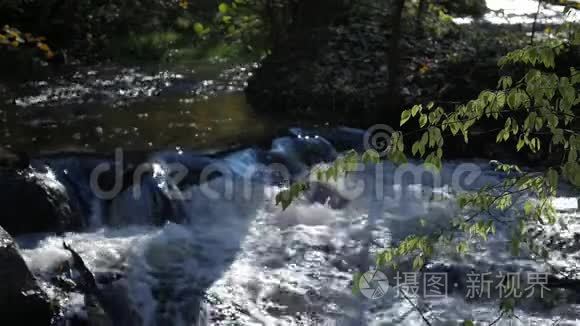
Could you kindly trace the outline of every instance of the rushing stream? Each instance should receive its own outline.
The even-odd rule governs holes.
[[[82,233],[67,233],[63,239],[79,252],[114,303],[111,313],[118,325],[328,325],[417,325],[423,323],[414,308],[392,289],[379,299],[371,300],[351,293],[352,272],[373,266],[373,253],[412,233],[428,232],[448,223],[459,212],[454,200],[457,192],[473,190],[499,181],[504,177],[484,162],[447,162],[441,174],[441,183],[430,177],[411,175],[398,178],[397,169],[387,162],[378,170],[371,166],[337,183],[335,192],[328,192],[323,188],[283,211],[273,202],[280,187],[280,178],[272,164],[282,162],[292,178],[304,175],[310,165],[331,160],[337,156],[336,146],[361,148],[363,131],[342,128],[317,132],[292,129],[286,137],[275,139],[270,149],[252,148],[207,158],[194,152],[163,152],[151,155],[149,161],[159,170],[117,196],[109,204],[95,197],[84,168],[95,165],[94,159],[64,158],[46,160],[66,187],[74,194],[78,205],[92,207],[85,216],[91,224]],[[467,270],[518,272],[522,273],[546,271],[546,266],[524,255],[512,259],[506,246],[510,225],[501,227],[485,248],[474,244],[473,253],[462,258],[449,253],[429,262],[435,270],[444,268],[454,289],[448,295],[425,301],[431,318],[441,325],[454,324],[464,319],[493,320],[498,316],[497,301],[492,299],[471,301],[465,299],[466,284],[461,281]],[[33,271],[45,279],[50,279],[70,256],[62,247],[63,238],[58,236],[28,236],[19,240],[26,260]],[[561,296],[556,306],[542,305],[538,297],[530,299],[517,314],[522,324],[548,325],[553,322],[550,316],[561,318],[561,325],[575,324],[580,308],[571,297]],[[180,161],[190,172],[213,166],[223,174],[201,184],[180,185],[181,200],[174,200],[169,208],[160,209],[160,200],[174,185],[166,168],[170,162]],[[66,315],[85,314],[82,294],[74,291],[67,293],[48,285],[48,290],[67,308]],[[562,217],[574,221],[578,218],[576,198],[568,199],[564,195],[557,202]],[[575,267],[578,261],[573,249],[570,257],[553,257],[552,263]],[[573,223],[568,235],[574,239],[569,246],[578,247],[578,230]],[[156,217],[167,221],[156,227]],[[565,236],[564,230],[546,230]],[[468,175],[457,184],[457,175]],[[356,181],[365,182],[359,190]],[[135,197],[136,185],[140,192]],[[427,219],[425,226],[419,221]]]
[[[434,325],[455,325],[467,319],[491,322],[499,316],[497,298],[465,298],[469,288],[465,280],[467,272],[491,272],[544,273],[550,269],[527,253],[512,258],[507,247],[512,225],[501,225],[485,246],[474,242],[470,253],[461,257],[446,249],[428,264],[430,270],[447,275],[446,294],[429,299],[411,295],[412,304],[393,289],[396,275],[387,273],[389,290],[374,300],[352,292],[353,273],[374,267],[374,254],[410,234],[431,232],[465,214],[455,205],[457,194],[500,182],[506,176],[495,171],[487,161],[446,162],[439,176],[416,167],[408,178],[400,175],[401,170],[388,163],[367,167],[328,186],[320,186],[284,211],[275,203],[276,194],[292,180],[307,176],[310,167],[332,161],[348,148],[364,149],[364,131],[347,128],[290,128],[292,122],[268,121],[253,114],[241,93],[251,66],[239,66],[221,73],[180,67],[170,70],[103,67],[84,68],[67,75],[22,85],[1,96],[9,103],[0,114],[2,143],[16,149],[38,153],[69,151],[77,154],[41,155],[33,160],[33,166],[46,164],[52,169],[47,182],[66,189],[76,210],[81,211],[83,231],[56,235],[37,234],[18,237],[24,258],[51,297],[62,304],[67,319],[91,319],[83,293],[74,287],[56,286],[54,280],[65,274],[74,279],[65,264],[71,256],[63,247],[63,240],[77,251],[94,274],[106,299],[105,309],[116,325],[423,325],[423,320],[414,305],[419,305]],[[561,219],[570,225],[566,228],[559,224],[538,231],[556,244],[549,262],[577,273],[580,262],[580,228],[577,198],[564,189],[555,202]],[[519,306],[510,325],[580,325],[580,298],[566,290],[552,291],[550,304],[534,295]],[[137,163],[149,167],[110,198],[100,198],[92,182],[90,173],[102,163],[115,164],[110,157],[95,153],[111,152],[118,147],[128,151],[141,151],[144,158]],[[176,164],[186,169],[185,179],[175,181],[171,167]],[[531,1],[526,1],[525,14],[533,14]],[[525,193],[515,201],[514,211],[526,197]],[[227,149],[208,154],[205,148]],[[515,5],[504,12],[507,16],[517,9]],[[497,12],[487,20],[500,19]]]

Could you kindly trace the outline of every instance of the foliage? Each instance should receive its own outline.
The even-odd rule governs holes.
[[[486,2],[482,0],[464,0],[460,1],[450,0],[435,0],[434,3],[444,8],[447,13],[451,15],[460,17],[465,16],[469,16],[480,17],[484,15],[487,10]]]
[[[123,46],[127,46],[127,51],[131,53],[131,57],[148,59],[154,59],[161,58],[176,42],[180,40],[181,35],[172,31],[167,31],[163,32],[141,33],[138,34],[131,33]]]
[[[248,50],[261,52],[264,49],[273,45],[273,40],[279,37],[278,33],[285,33],[292,19],[284,16],[289,12],[289,8],[293,2],[284,0],[279,1],[263,0],[231,0],[218,3],[215,13],[215,17],[207,23],[199,22],[195,22],[195,31],[199,37],[207,39],[216,37],[244,45]]]
[[[245,0],[235,0],[228,4],[224,2],[218,5],[218,13],[217,18],[218,22],[218,26],[222,32],[227,38],[241,41],[249,45],[261,35],[265,25],[263,17],[260,14],[261,9],[257,1]]]
[[[307,26],[313,22],[321,24],[330,24],[334,18],[332,14],[335,9],[351,2],[349,1],[322,0],[315,2],[303,0],[226,0],[218,2],[207,0],[192,1],[188,0],[156,0],[152,1],[134,0],[120,1],[28,0],[0,0],[0,10],[4,23],[28,32],[45,36],[50,42],[54,50],[45,53],[65,52],[72,56],[87,58],[97,58],[110,55],[129,56],[134,55],[138,58],[157,59],[164,57],[174,47],[206,46],[205,42],[212,44],[219,40],[240,43],[250,51],[261,54],[263,50],[271,48],[277,43],[282,43],[302,26]],[[443,3],[439,6],[437,1],[433,1],[440,9],[454,7]],[[449,16],[440,11],[441,20],[448,20]],[[461,0],[462,4],[476,0]],[[440,28],[448,28],[443,23]],[[179,34],[176,38],[171,34]]]
[[[45,36],[54,48],[66,50],[70,53],[94,57],[100,55],[115,38],[135,33],[158,31],[167,29],[169,23],[174,21],[174,18],[184,11],[183,7],[184,1],[168,0],[143,1],[139,0],[115,1],[105,1],[91,0],[85,1],[61,0],[28,0],[26,1],[0,1],[0,10],[3,22],[28,32]]]
[[[416,18],[420,28],[419,32],[428,32],[429,35],[434,35],[437,37],[442,37],[452,32],[456,32],[459,30],[457,25],[453,22],[453,18],[466,16],[479,17],[483,16],[487,9],[485,1],[481,0],[466,0],[458,1],[436,0],[421,0],[417,1],[407,1],[408,8]]]
[[[506,216],[496,216],[497,212],[501,213],[515,208],[517,214],[508,222],[515,225],[509,245],[512,253],[517,256],[523,246],[540,258],[546,258],[549,253],[545,250],[537,247],[525,231],[528,224],[551,224],[556,222],[556,214],[552,202],[561,178],[576,187],[580,187],[580,166],[578,158],[580,150],[580,130],[575,111],[580,103],[580,73],[574,66],[564,70],[556,65],[558,57],[577,50],[580,45],[580,35],[576,25],[565,24],[554,33],[559,37],[546,40],[539,44],[522,48],[508,53],[498,63],[500,70],[510,66],[517,66],[525,68],[521,76],[504,76],[499,79],[496,90],[483,90],[478,97],[449,111],[432,102],[425,105],[419,104],[402,112],[400,125],[417,122],[417,127],[412,132],[420,135],[408,151],[403,138],[407,135],[397,131],[392,136],[387,159],[396,164],[405,164],[409,154],[424,161],[429,166],[437,170],[442,167],[445,139],[449,136],[461,135],[466,144],[469,140],[473,126],[486,120],[502,121],[504,126],[496,130],[496,143],[511,143],[514,151],[548,152],[561,158],[560,163],[548,167],[542,172],[524,172],[517,165],[495,162],[496,169],[506,174],[504,180],[495,185],[485,187],[476,192],[461,194],[457,200],[462,213],[448,226],[428,235],[410,235],[394,247],[386,249],[376,257],[377,265],[395,268],[403,261],[411,260],[414,270],[421,270],[440,246],[453,247],[458,254],[465,254],[468,250],[472,239],[486,240],[495,233],[497,222],[506,223]],[[353,166],[359,163],[378,163],[377,152],[368,151],[361,155],[351,151],[326,168],[312,171],[318,181],[328,181],[352,170]],[[285,209],[309,187],[306,183],[296,183],[276,196],[276,201]],[[512,315],[516,303],[510,298],[504,298],[500,306],[500,319]],[[518,194],[527,193],[526,202],[519,202]],[[464,325],[473,325],[472,321],[466,321]]]
[[[0,32],[0,46],[3,46],[11,48],[18,48],[23,45],[26,46],[30,46],[38,48],[44,56],[48,59],[54,58],[54,53],[51,49],[46,43],[46,37],[36,37],[28,33],[21,33],[18,29],[5,25]]]

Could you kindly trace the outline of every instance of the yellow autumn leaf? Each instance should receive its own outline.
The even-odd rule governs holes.
[[[44,43],[39,42],[38,44],[37,42],[37,47],[41,50],[46,52],[50,51],[50,49],[48,45]]]
[[[19,38],[20,34],[20,32],[9,28],[5,30],[7,34],[8,34],[14,37],[15,38]]]

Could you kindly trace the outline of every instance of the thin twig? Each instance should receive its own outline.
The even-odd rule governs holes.
[[[426,325],[431,326],[432,326],[431,322],[429,320],[424,314],[421,310],[406,294],[403,289],[399,289],[399,290],[401,294],[412,307],[418,312],[425,323]]]

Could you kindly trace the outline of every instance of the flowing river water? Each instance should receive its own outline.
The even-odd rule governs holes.
[[[501,181],[505,176],[496,172],[485,162],[446,162],[439,182],[419,168],[413,173],[399,177],[400,169],[388,163],[366,168],[337,183],[335,191],[317,200],[317,193],[324,193],[325,187],[283,211],[275,203],[275,195],[280,189],[277,171],[267,169],[274,162],[284,162],[292,178],[305,174],[310,165],[335,159],[337,152],[334,143],[356,147],[364,132],[351,129],[336,129],[319,133],[292,128],[287,136],[275,139],[269,149],[253,148],[232,152],[218,158],[211,158],[192,152],[164,151],[148,158],[158,172],[143,178],[140,184],[125,190],[107,205],[92,192],[85,170],[96,162],[75,157],[45,160],[56,171],[53,182],[61,182],[75,195],[74,200],[91,208],[86,217],[90,224],[85,231],[61,236],[27,236],[19,239],[28,265],[42,279],[49,280],[69,256],[62,246],[63,240],[77,250],[101,283],[101,290],[110,297],[113,308],[109,312],[119,325],[417,325],[423,321],[412,305],[396,293],[394,275],[388,274],[390,289],[375,299],[353,294],[351,281],[353,272],[373,267],[375,253],[410,234],[431,232],[450,223],[457,216],[465,216],[454,203],[459,191],[472,191]],[[466,299],[469,289],[465,277],[471,271],[479,273],[493,272],[542,273],[548,271],[547,265],[531,258],[528,253],[512,258],[507,247],[511,225],[498,226],[498,233],[484,246],[473,240],[471,253],[462,258],[445,249],[429,263],[430,271],[446,274],[446,294],[428,299],[417,298],[436,325],[452,325],[468,319],[493,321],[499,313],[497,300],[482,298]],[[580,307],[572,294],[552,289],[557,304],[544,304],[538,294],[527,300],[516,312],[521,325],[548,325],[559,319],[562,325],[576,325]],[[579,257],[577,200],[563,193],[556,203],[562,219],[570,223],[569,228],[544,229],[547,238],[556,236],[564,241],[551,257],[551,264],[576,269]],[[223,174],[205,183],[180,186],[183,197],[164,210],[168,221],[156,226],[161,198],[173,184],[164,169],[177,160],[194,172],[215,164]],[[65,306],[67,315],[85,315],[83,294],[73,291],[66,293],[46,283],[47,290]],[[516,201],[517,205],[527,198],[523,195]]]
[[[26,262],[43,283],[48,293],[63,305],[67,318],[88,316],[83,293],[75,290],[64,291],[51,282],[71,255],[62,247],[63,239],[78,252],[96,277],[109,305],[107,309],[116,325],[423,325],[417,305],[435,325],[455,325],[466,319],[492,322],[499,315],[497,298],[468,298],[467,273],[543,273],[549,271],[548,265],[525,253],[513,258],[506,247],[513,226],[501,225],[485,246],[473,241],[471,252],[461,258],[445,247],[428,265],[430,271],[446,275],[445,294],[428,298],[412,295],[409,302],[394,289],[397,274],[387,273],[387,282],[371,284],[386,291],[374,299],[352,292],[353,273],[373,269],[374,254],[411,234],[432,232],[465,214],[455,204],[457,194],[500,182],[505,176],[483,161],[446,162],[440,175],[435,176],[418,166],[408,178],[390,163],[366,167],[329,187],[323,187],[283,211],[274,199],[286,180],[305,177],[311,167],[334,160],[346,148],[364,149],[364,130],[310,126],[292,127],[294,122],[268,121],[254,115],[245,102],[241,90],[251,66],[239,66],[229,69],[207,68],[137,69],[97,67],[81,69],[63,77],[27,84],[2,96],[13,99],[1,112],[3,143],[19,150],[44,153],[33,160],[33,165],[47,164],[51,169],[46,182],[66,189],[75,207],[82,212],[85,229],[60,236],[40,234],[17,238]],[[111,200],[98,198],[90,174],[100,163],[113,163],[109,157],[77,154],[81,152],[111,152],[116,149],[145,152],[143,161],[153,168]],[[562,223],[537,231],[558,243],[548,263],[575,271],[580,261],[580,230],[577,195],[564,189],[555,201]],[[520,305],[511,321],[500,321],[497,325],[578,325],[580,297],[566,290],[551,290],[549,304],[536,294]],[[188,171],[185,182],[174,182],[171,165],[177,163]],[[220,173],[200,184],[200,175],[209,168]],[[273,165],[281,164],[288,173],[283,179]],[[524,193],[515,201],[514,212],[527,197]],[[47,155],[65,150],[76,154]],[[166,199],[177,193],[180,198]]]

